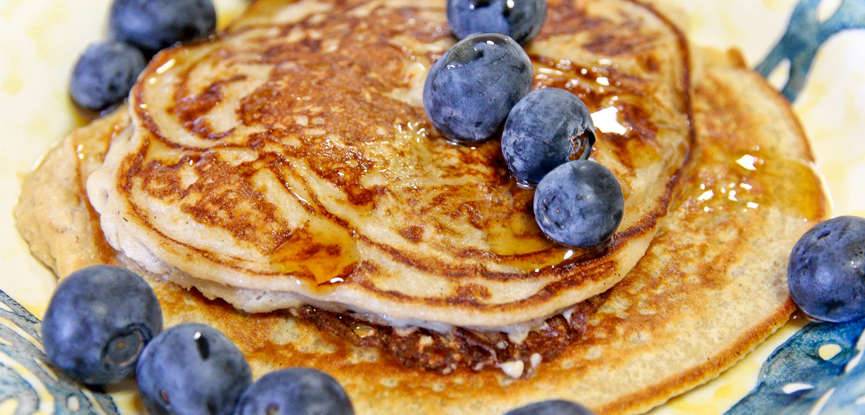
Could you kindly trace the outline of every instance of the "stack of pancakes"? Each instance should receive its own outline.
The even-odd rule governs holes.
[[[426,119],[420,98],[427,69],[453,44],[442,1],[424,3],[402,0],[258,0],[228,29],[211,40],[164,51],[152,61],[131,93],[129,105],[71,134],[26,181],[16,212],[20,230],[34,253],[62,277],[83,266],[101,263],[123,265],[147,276],[160,297],[167,322],[202,321],[222,330],[240,346],[259,375],[277,367],[301,365],[320,368],[342,381],[360,414],[433,413],[497,414],[529,402],[559,397],[579,401],[603,414],[641,412],[720,373],[786,321],[794,308],[786,289],[786,258],[799,235],[826,215],[826,203],[806,139],[788,104],[735,54],[695,49],[666,15],[647,4],[630,0],[551,0],[543,31],[526,49],[534,64],[535,86],[569,89],[589,105],[599,130],[592,158],[612,170],[624,187],[625,217],[611,244],[591,251],[559,246],[545,238],[531,215],[533,190],[521,189],[509,175],[496,139],[470,147],[449,144]]]

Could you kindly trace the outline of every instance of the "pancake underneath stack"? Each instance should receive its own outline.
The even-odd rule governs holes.
[[[733,56],[693,53],[678,30],[655,10],[632,1],[552,2],[544,31],[527,49],[535,64],[535,86],[569,87],[596,111],[618,112],[617,125],[601,124],[595,159],[615,172],[625,188],[627,213],[614,244],[601,254],[561,249],[542,238],[530,215],[531,192],[517,188],[508,176],[495,140],[474,148],[450,146],[430,128],[418,103],[426,67],[451,44],[441,4],[418,6],[393,2],[257,2],[229,31],[212,41],[159,54],[134,91],[130,109],[97,121],[67,138],[26,182],[15,216],[34,253],[62,276],[89,263],[119,263],[150,275],[170,322],[202,321],[220,328],[239,344],[258,373],[286,365],[311,365],[331,373],[344,384],[360,413],[499,413],[527,402],[557,397],[578,400],[604,414],[641,412],[719,373],[785,321],[792,309],[784,276],[788,250],[805,229],[825,215],[825,203],[801,129],[785,101]],[[168,279],[251,311],[278,310],[251,315],[174,285]]]

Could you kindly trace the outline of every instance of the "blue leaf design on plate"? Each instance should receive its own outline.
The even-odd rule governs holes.
[[[863,359],[865,319],[854,322],[839,324],[811,323],[797,333],[771,354],[761,369],[756,388],[725,414],[730,415],[764,414],[770,407],[773,413],[788,415],[818,415],[865,414],[865,402],[857,403],[865,394],[865,363]],[[823,354],[826,358],[821,357],[820,349],[825,347]]]
[[[725,415],[746,415],[770,413],[785,415],[830,415],[865,414],[865,335],[865,319],[859,321],[841,324],[813,323],[806,326],[775,351],[762,366],[755,389],[728,411]],[[865,29],[865,0],[843,0],[831,17],[821,23],[818,18],[818,9],[821,0],[800,0],[794,9],[786,33],[755,70],[767,78],[783,60],[789,61],[790,67],[787,81],[781,92],[791,102],[795,100],[804,86],[818,50],[829,38],[842,31],[852,29]],[[823,358],[820,351],[824,347],[824,351]]]
[[[804,86],[818,50],[829,38],[842,31],[850,29],[865,29],[865,0],[843,0],[838,8],[830,18],[823,22],[819,22],[818,15],[818,7],[821,0],[801,0],[794,9],[787,31],[765,59],[755,69],[766,78],[783,60],[791,62],[787,81],[781,92],[791,103],[795,100]]]
[[[53,370],[42,350],[39,319],[0,289],[0,354],[5,355],[0,357],[0,404],[9,400],[17,400],[17,406],[13,415],[33,414],[43,404],[38,391],[48,391],[54,402],[51,413],[58,415],[91,414],[120,415],[113,400],[108,394],[88,389],[84,389],[76,382]]]

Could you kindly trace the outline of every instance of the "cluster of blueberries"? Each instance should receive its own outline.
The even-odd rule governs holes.
[[[59,284],[49,304],[42,325],[42,337],[45,353],[54,365],[70,377],[85,384],[99,386],[116,383],[135,375],[142,400],[148,412],[154,415],[195,415],[200,414],[223,415],[309,415],[313,414],[350,415],[354,413],[351,402],[338,382],[325,373],[309,368],[288,368],[268,373],[253,383],[249,364],[240,350],[222,333],[207,325],[196,323],[182,323],[164,331],[161,308],[153,291],[144,279],[125,268],[100,265],[84,268],[73,273]]]
[[[609,241],[622,219],[623,201],[621,188],[615,177],[601,165],[587,160],[594,142],[594,129],[588,110],[582,101],[569,92],[551,88],[531,92],[532,68],[530,60],[520,45],[531,41],[539,32],[545,18],[545,0],[449,0],[447,8],[449,26],[461,40],[432,66],[424,87],[424,105],[428,116],[439,131],[449,139],[459,143],[473,143],[488,139],[501,131],[502,152],[512,174],[521,185],[537,185],[534,202],[534,211],[538,224],[548,237],[565,245],[581,247],[599,246]],[[793,300],[809,317],[828,322],[846,322],[865,318],[865,218],[842,216],[818,224],[802,237],[791,252],[788,265],[788,285]]]
[[[563,245],[585,248],[602,246],[610,241],[623,218],[624,200],[622,189],[616,177],[605,167],[588,159],[595,141],[595,131],[588,108],[576,95],[562,89],[546,88],[531,92],[533,73],[531,60],[521,45],[530,41],[539,33],[546,16],[546,0],[449,0],[447,6],[448,21],[452,31],[461,40],[433,64],[425,82],[423,101],[426,113],[437,129],[448,139],[458,143],[471,144],[486,140],[501,132],[501,149],[510,171],[522,187],[536,187],[533,208],[537,224],[549,238]]]
[[[70,84],[70,96],[77,106],[87,111],[99,113],[112,108],[125,99],[149,59],[159,51],[174,44],[207,36],[215,30],[216,15],[212,0],[113,0],[109,16],[110,39],[89,45],[79,58],[73,69]]]

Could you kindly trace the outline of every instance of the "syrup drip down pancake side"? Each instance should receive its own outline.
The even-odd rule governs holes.
[[[420,101],[427,68],[454,43],[445,19],[444,2],[260,0],[224,33],[210,41],[165,51],[150,64],[130,96],[131,126],[112,141],[103,166],[92,175],[86,187],[109,244],[147,271],[225,299],[245,311],[260,312],[309,304],[335,311],[350,310],[374,314],[396,324],[438,324],[496,328],[549,317],[614,286],[643,255],[667,209],[677,175],[686,159],[693,134],[689,97],[688,48],[680,31],[649,7],[628,0],[550,1],[545,28],[527,50],[534,64],[535,86],[568,89],[583,99],[591,110],[613,116],[601,124],[593,158],[613,171],[622,184],[626,202],[625,218],[611,245],[600,252],[565,248],[548,241],[537,227],[531,209],[533,191],[519,188],[509,175],[496,139],[472,147],[451,145],[429,124]]]

